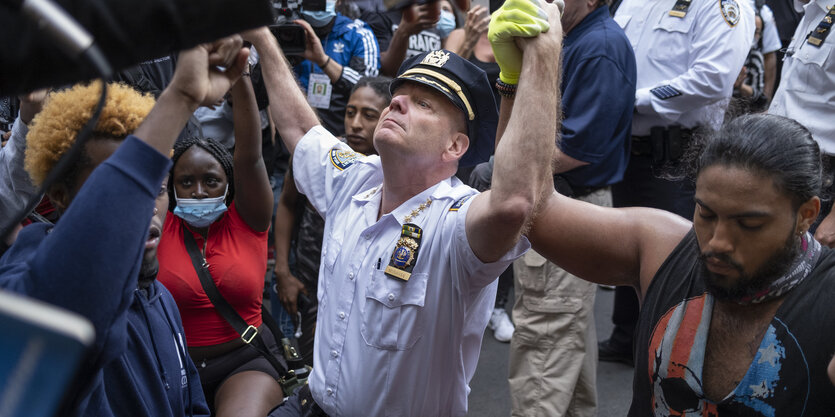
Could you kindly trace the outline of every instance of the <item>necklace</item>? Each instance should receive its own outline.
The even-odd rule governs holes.
[[[425,203],[421,203],[416,209],[412,210],[409,214],[404,217],[404,223],[410,223],[413,219],[415,217],[419,215],[422,211],[430,206],[432,201],[431,197],[427,199]]]

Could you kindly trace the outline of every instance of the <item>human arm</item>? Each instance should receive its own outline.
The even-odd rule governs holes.
[[[448,50],[457,54],[463,58],[468,59],[472,56],[473,51],[479,39],[482,35],[486,34],[490,20],[490,16],[486,8],[480,5],[475,5],[468,11],[464,29],[454,29],[446,39],[444,47]]]
[[[737,94],[741,97],[746,98],[751,98],[754,94],[753,88],[745,83],[746,78],[748,73],[746,66],[743,66],[734,84],[734,89]]]
[[[0,218],[8,218],[20,212],[37,192],[37,188],[32,184],[28,174],[24,168],[24,161],[26,145],[26,136],[28,132],[28,125],[40,110],[46,94],[46,89],[19,97],[21,98],[21,106],[19,115],[12,128],[8,143],[0,151],[0,168],[3,174],[0,179]]]
[[[767,5],[762,5],[760,12],[763,23],[762,32],[762,51],[764,58],[764,94],[769,101],[773,98],[777,76],[777,61],[776,52],[782,48],[782,43],[780,39],[779,33],[772,9]]]
[[[544,257],[572,274],[589,281],[609,285],[627,285],[635,287],[642,296],[662,263],[691,228],[691,223],[680,217],[666,211],[646,208],[606,208],[570,198],[553,192],[546,200],[538,212],[527,235],[534,249]]]
[[[833,358],[830,362],[828,366],[828,373],[830,380],[834,386],[835,384],[835,358]]]
[[[349,33],[342,34],[339,42],[343,44],[346,54],[335,54],[331,58],[322,50],[322,46],[312,29],[306,22],[300,21],[308,32],[308,40],[312,42],[311,37],[318,41],[310,52],[306,51],[304,57],[324,71],[331,81],[334,91],[344,95],[347,97],[354,86],[362,76],[376,76],[379,70],[380,62],[380,57],[377,40],[372,32],[365,25],[358,22],[353,23]]]
[[[555,153],[555,173],[567,172],[585,165],[601,163],[614,154],[625,154],[627,147],[626,142],[631,134],[629,122],[633,116],[636,79],[635,58],[625,38],[608,40],[609,46],[598,55],[574,60],[569,68],[565,69],[565,80],[562,86],[562,108],[564,112],[560,130],[561,137]]]
[[[405,58],[409,43],[409,38],[413,35],[417,34],[424,30],[434,27],[440,16],[440,12],[436,4],[434,9],[432,4],[425,4],[421,5],[413,5],[405,9],[400,23],[398,27],[394,32],[388,45],[388,49],[381,53],[381,66],[380,73],[386,76],[395,77],[400,66]]]
[[[831,248],[835,247],[835,210],[833,210],[825,216],[818,226],[815,232],[815,239],[819,241],[823,245]]]
[[[341,64],[334,60],[326,54],[322,46],[321,41],[317,36],[309,23],[302,19],[293,21],[304,29],[306,37],[305,40],[305,50],[302,55],[303,58],[314,63],[322,69],[331,81],[332,83],[336,83],[342,76],[343,68]]]
[[[308,294],[303,284],[291,272],[289,266],[289,256],[292,231],[296,221],[295,209],[299,196],[292,173],[292,163],[287,172],[279,200],[276,208],[274,232],[275,258],[274,274],[277,286],[277,294],[286,311],[292,315],[297,313],[297,299],[299,291]]]
[[[777,60],[775,51],[770,53],[764,54],[764,86],[763,93],[769,101],[773,98],[777,72]]]
[[[553,149],[552,163],[551,165],[553,174],[565,172],[589,164],[586,162],[577,160],[567,155],[560,150],[556,145]],[[496,136],[497,146],[500,142],[508,123],[516,99],[512,98],[503,97],[500,104],[499,119]]]
[[[254,91],[249,77],[242,77],[231,89],[235,144],[233,159],[235,195],[234,200],[238,211],[242,218],[253,230],[261,232],[269,229],[272,212],[273,195],[262,154],[262,134],[260,126],[260,117],[255,99]]]
[[[7,264],[0,272],[0,286],[62,307],[83,315],[92,322],[96,330],[96,341],[90,359],[90,372],[124,352],[126,311],[132,300],[139,273],[140,258],[144,252],[150,222],[160,187],[170,168],[169,152],[193,107],[201,103],[198,99],[212,102],[226,91],[245,61],[246,53],[240,49],[240,39],[202,46],[183,52],[172,83],[138,129],[117,149],[115,153],[92,172],[56,226],[48,234],[40,227],[27,234],[43,233],[23,263]],[[225,61],[232,72],[224,74],[210,74],[209,66]],[[236,56],[244,58],[231,65]],[[169,125],[179,120],[179,125]]]
[[[208,106],[218,101],[232,86],[242,73],[248,57],[248,51],[240,48],[241,44],[240,37],[236,36],[209,44],[200,45],[179,55],[177,67],[186,70],[175,71],[172,81],[159,97],[154,108],[133,134],[164,155],[168,155],[175,141],[183,127],[197,108],[202,105]],[[218,66],[226,67],[226,71],[221,71]]]
[[[556,174],[567,172],[583,166],[589,165],[589,162],[584,161],[573,158],[565,153],[557,147],[555,147],[552,161],[553,173]]]
[[[557,135],[557,125],[559,110],[560,60],[553,58],[561,55],[562,33],[558,6],[543,2],[525,2],[526,11],[540,27],[542,32],[532,39],[516,38],[524,50],[518,88],[513,107],[525,112],[510,112],[506,127],[495,152],[492,189],[476,197],[471,204],[466,220],[466,235],[473,252],[483,262],[493,262],[500,259],[517,241],[544,192],[552,186],[550,182],[550,166],[554,139]],[[537,22],[541,7],[547,14],[548,22]],[[502,103],[504,116],[508,114],[507,103]],[[497,21],[495,16],[491,26]]]
[[[320,123],[314,111],[309,105],[296,80],[291,68],[283,55],[282,51],[275,38],[265,26],[245,33],[245,38],[256,47],[260,57],[263,78],[271,105],[270,114],[281,137],[291,155],[299,141],[309,130]]]
[[[753,14],[748,7],[740,8],[741,14],[739,23],[731,27],[724,19],[721,12],[715,8],[704,5],[697,12],[695,19],[689,30],[696,32],[684,34],[689,37],[689,60],[679,63],[685,69],[675,77],[637,90],[635,106],[636,112],[643,115],[659,116],[669,123],[676,123],[684,113],[718,102],[731,96],[734,82],[748,55],[754,32]],[[667,99],[655,95],[650,91],[655,87],[668,85],[681,94]]]

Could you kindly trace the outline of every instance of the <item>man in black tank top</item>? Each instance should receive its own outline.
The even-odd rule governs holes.
[[[835,253],[816,242],[808,231],[820,209],[821,169],[819,148],[806,128],[792,120],[772,115],[751,115],[738,118],[693,146],[687,166],[696,185],[694,223],[667,212],[644,208],[617,209],[598,207],[554,193],[543,206],[528,235],[535,251],[577,276],[597,283],[634,286],[643,302],[635,338],[633,400],[628,416],[832,416],[835,411],[835,388],[826,373],[829,365],[835,378],[835,337],[830,333],[835,324]]]

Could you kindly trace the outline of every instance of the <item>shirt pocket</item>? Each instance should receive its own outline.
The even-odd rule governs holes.
[[[366,297],[362,315],[361,334],[367,345],[380,349],[389,350],[406,350],[411,349],[424,333],[425,321],[423,309],[425,301],[428,277],[427,273],[413,273],[408,281],[404,281],[386,276],[383,270],[375,270],[372,275],[372,279],[366,289]]]
[[[684,18],[671,17],[666,12],[653,27],[652,40],[652,46],[647,49],[647,58],[662,67],[672,67],[677,71],[683,72],[689,65],[689,57],[687,52],[691,49],[691,43],[690,39],[693,22],[693,16],[688,15]]]
[[[344,236],[344,228],[336,227],[333,231],[327,232],[323,240],[320,265],[325,269],[325,275],[329,276],[333,276],[335,265],[338,257],[342,249]],[[317,297],[321,308],[324,296],[328,286],[328,279],[320,279],[317,291]]]
[[[818,91],[819,86],[832,84],[829,80],[833,75],[827,73],[827,68],[835,66],[832,61],[835,57],[833,57],[833,49],[831,44],[823,44],[819,47],[815,47],[804,42],[803,46],[794,54],[794,58],[798,61],[795,65],[796,69],[790,78],[795,78],[787,83],[786,89],[801,92],[811,92]]]

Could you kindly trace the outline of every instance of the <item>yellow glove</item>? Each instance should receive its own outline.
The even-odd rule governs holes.
[[[513,37],[534,37],[549,30],[548,16],[540,6],[540,0],[507,0],[502,7],[493,13],[489,25],[488,36],[496,61],[500,68],[500,80],[507,84],[518,84],[522,63],[522,54],[515,43]]]

